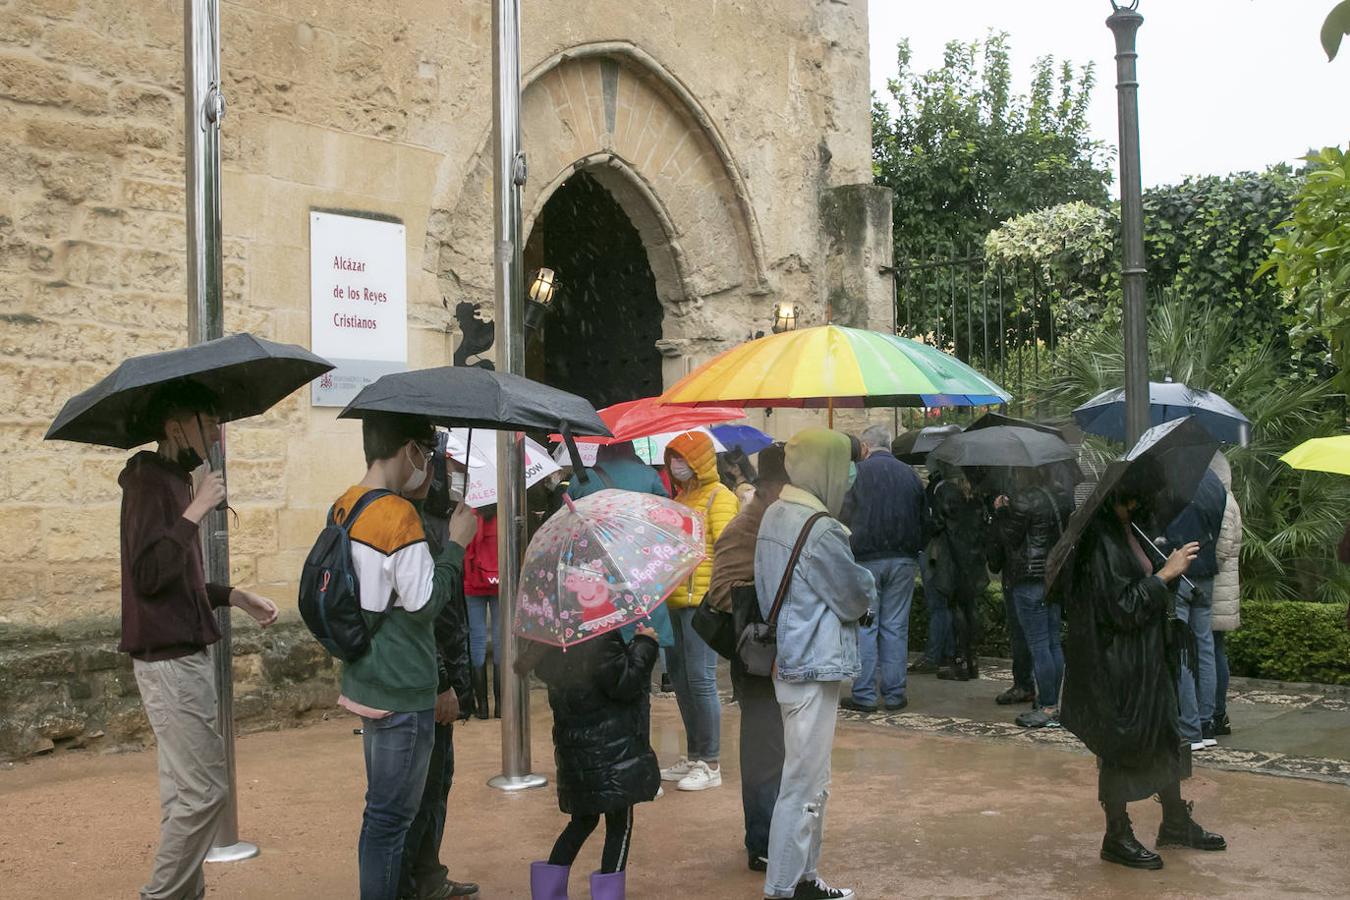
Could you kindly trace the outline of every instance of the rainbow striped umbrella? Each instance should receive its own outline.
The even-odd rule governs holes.
[[[870,330],[824,325],[764,337],[735,347],[710,360],[679,381],[662,396],[662,403],[695,406],[714,406],[824,408],[978,406],[1004,404],[1012,398],[995,383],[952,356],[916,340]]]

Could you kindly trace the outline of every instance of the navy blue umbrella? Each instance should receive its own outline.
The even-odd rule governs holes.
[[[747,456],[756,454],[774,443],[774,438],[758,429],[748,425],[727,425],[723,424],[710,426],[711,433],[729,450],[738,449]]]
[[[1250,422],[1246,416],[1220,395],[1207,391],[1193,389],[1182,383],[1170,381],[1150,383],[1150,421],[1153,426],[1189,416],[1218,441],[1231,444],[1246,445],[1250,439]],[[1073,417],[1084,431],[1120,442],[1125,441],[1125,393],[1123,388],[1106,391],[1074,410]]]

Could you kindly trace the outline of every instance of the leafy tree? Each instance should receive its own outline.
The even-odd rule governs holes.
[[[1342,0],[1329,13],[1321,29],[1321,41],[1330,61],[1334,60],[1339,50],[1344,35],[1350,34],[1350,0]]]
[[[1273,270],[1280,285],[1287,291],[1293,307],[1285,320],[1296,345],[1316,353],[1330,347],[1330,361],[1340,372],[1341,383],[1350,387],[1350,160],[1340,148],[1328,148],[1305,157],[1310,167],[1296,196],[1292,215],[1273,242],[1268,261],[1259,270],[1258,275]]]
[[[921,74],[912,69],[909,41],[898,43],[896,76],[888,80],[889,103],[873,98],[874,174],[877,182],[895,190],[894,225],[897,261],[936,253],[939,246],[976,249],[990,230],[1013,216],[1075,199],[1105,207],[1111,175],[1109,150],[1090,136],[1086,110],[1095,79],[1091,64],[1081,67],[1046,56],[1036,60],[1028,93],[1014,93],[1007,33],[994,33],[982,42],[946,44],[943,66]]]

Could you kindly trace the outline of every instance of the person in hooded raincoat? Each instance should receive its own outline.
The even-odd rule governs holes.
[[[678,587],[667,600],[674,636],[673,646],[667,649],[666,660],[686,735],[686,753],[673,765],[662,770],[662,780],[674,782],[681,791],[700,791],[721,786],[720,753],[720,702],[716,684],[717,654],[692,627],[694,613],[709,589],[717,539],[740,510],[736,494],[720,482],[713,440],[707,432],[691,431],[676,436],[666,447],[665,462],[675,488],[674,500],[695,512],[703,521],[707,557],[684,584]]]
[[[856,472],[847,436],[821,427],[798,432],[785,446],[785,468],[791,481],[766,511],[757,535],[753,575],[762,618],[769,622],[776,595],[788,574],[787,589],[776,620],[777,646],[772,678],[784,728],[784,764],[770,828],[764,896],[799,900],[845,900],[855,895],[851,889],[830,887],[819,879],[819,866],[830,779],[830,763],[841,685],[859,676],[858,621],[877,601],[874,575],[855,561],[847,529],[838,519]],[[791,573],[792,550],[800,539],[803,548]]]
[[[1223,837],[1207,832],[1191,818],[1191,806],[1181,798],[1180,782],[1191,775],[1189,744],[1183,746],[1179,728],[1177,689],[1178,643],[1173,625],[1174,587],[1199,551],[1194,542],[1174,551],[1157,571],[1133,531],[1133,522],[1146,522],[1148,498],[1162,476],[1141,466],[1132,471],[1095,514],[1054,588],[1065,604],[1069,626],[1064,648],[1066,670],[1059,721],[1099,758],[1098,798],[1106,813],[1106,832],[1100,852],[1101,859],[1133,868],[1160,869],[1163,858],[1140,843],[1133,833],[1125,804],[1159,794],[1164,810],[1156,846],[1183,846],[1205,850],[1225,850]]]

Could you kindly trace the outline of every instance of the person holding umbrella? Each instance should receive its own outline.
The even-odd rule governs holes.
[[[129,358],[96,384],[66,402],[44,437],[128,449],[154,442],[157,449],[135,453],[118,478],[123,494],[120,522],[122,633],[119,649],[132,657],[134,674],[158,747],[161,808],[160,842],[149,883],[141,891],[142,898],[199,897],[205,892],[202,864],[228,811],[231,768],[217,703],[214,668],[206,649],[222,637],[214,610],[228,606],[241,608],[265,628],[276,622],[277,608],[271,600],[225,584],[209,583],[199,532],[201,522],[226,502],[225,484],[219,470],[221,424],[263,413],[298,388],[333,368],[332,364],[302,348],[270,342],[245,332],[187,347]]]
[[[1217,445],[1197,422],[1184,418],[1150,429],[1123,459],[1111,465],[1086,503],[1075,513],[1047,565],[1048,594],[1065,604],[1069,627],[1064,648],[1066,671],[1059,721],[1082,741],[1099,759],[1098,798],[1106,814],[1106,833],[1099,853],[1103,860],[1132,868],[1160,869],[1164,860],[1135,839],[1126,804],[1159,794],[1164,811],[1156,845],[1223,851],[1227,842],[1196,824],[1179,786],[1191,773],[1190,748],[1180,740],[1176,686],[1179,634],[1173,614],[1175,584],[1184,577],[1200,548],[1193,542],[1176,549],[1156,569],[1146,528],[1172,519],[1194,492]]]
[[[123,492],[121,515],[122,635],[118,649],[131,655],[137,685],[156,739],[163,810],[160,844],[150,879],[140,894],[144,898],[201,896],[205,889],[202,866],[226,807],[229,786],[224,742],[216,726],[217,705],[212,662],[207,648],[221,637],[212,610],[229,605],[243,610],[265,628],[277,621],[278,609],[272,600],[229,585],[206,583],[198,531],[202,520],[226,498],[222,476],[201,465],[220,432],[216,398],[209,390],[188,380],[166,386],[152,403],[146,421],[159,423],[160,440],[155,450],[144,450],[131,457],[118,479]]]
[[[571,817],[546,860],[531,864],[531,897],[535,900],[566,900],[570,870],[584,844],[604,816],[606,829],[600,869],[590,875],[591,896],[597,900],[623,900],[635,804],[655,799],[661,786],[660,771],[650,743],[650,678],[659,647],[647,617],[701,562],[706,554],[703,523],[692,511],[666,498],[630,491],[604,491],[575,502],[565,496],[566,508],[549,519],[532,538],[522,566],[514,633],[521,638],[515,671],[538,674],[548,687],[560,810]],[[637,625],[632,641],[623,638],[623,628]]]

